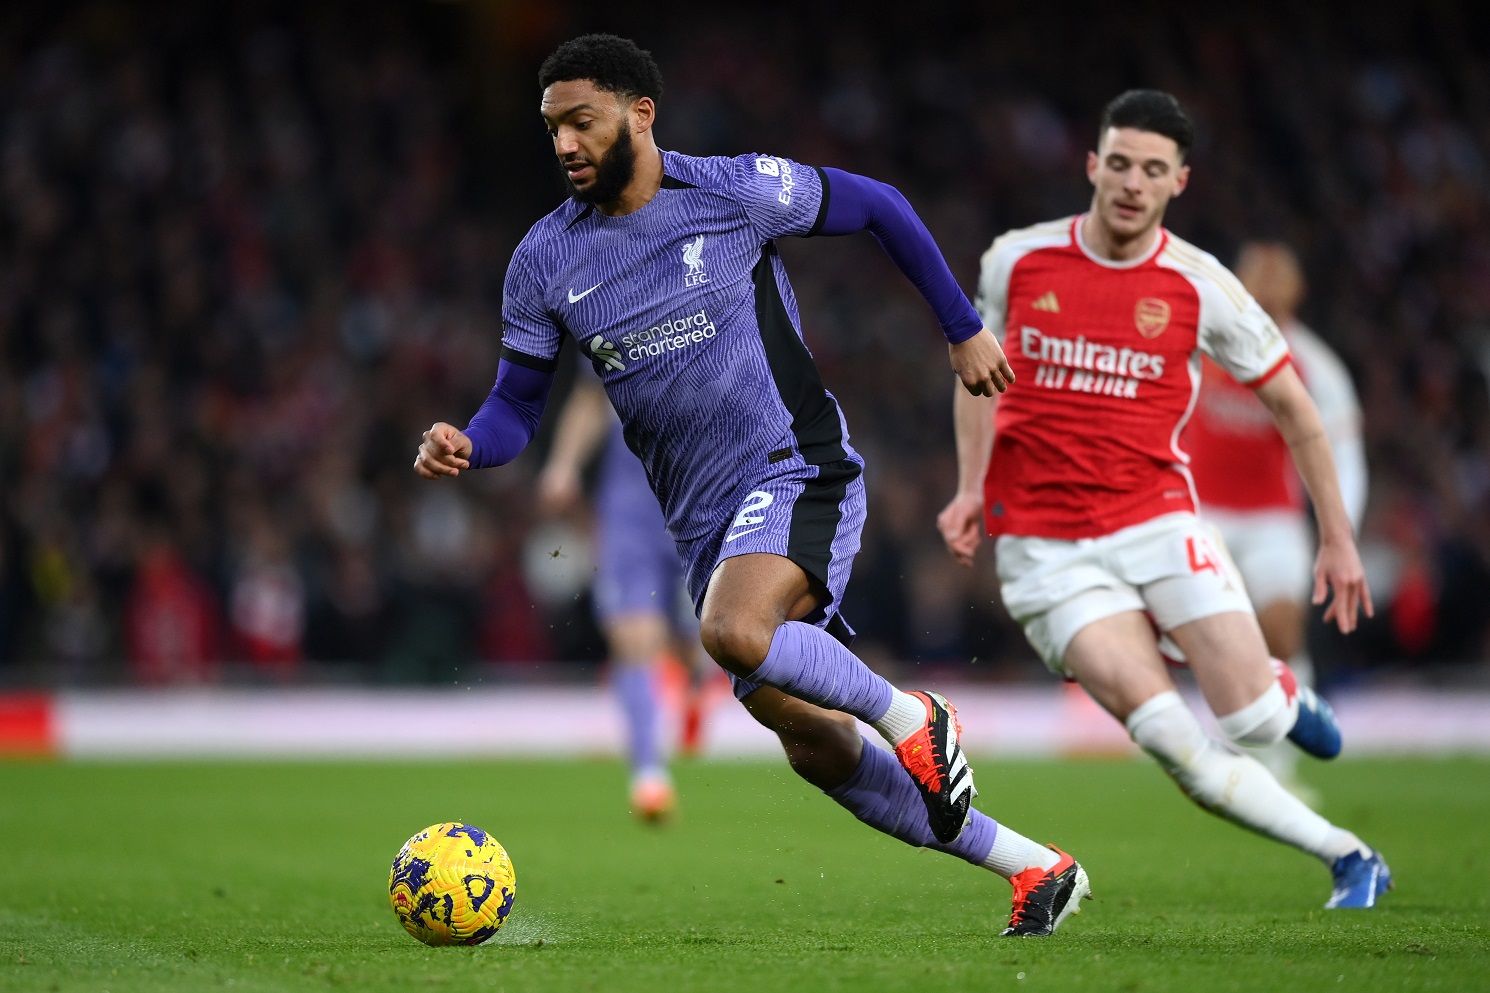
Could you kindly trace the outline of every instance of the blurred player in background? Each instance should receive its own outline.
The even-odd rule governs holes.
[[[1216,260],[1161,227],[1166,206],[1188,183],[1193,127],[1172,95],[1156,91],[1129,91],[1108,104],[1086,170],[1095,190],[1089,213],[1005,234],[984,254],[978,300],[985,325],[1005,333],[1019,386],[998,401],[958,391],[954,413],[959,455],[959,490],[937,520],[947,546],[958,560],[970,566],[985,529],[998,537],[996,551],[1003,601],[1045,663],[1058,674],[1077,680],[1198,803],[1219,815],[1321,858],[1335,879],[1328,907],[1370,907],[1391,883],[1385,861],[1355,835],[1326,821],[1288,791],[1254,757],[1210,739],[1176,689],[1158,649],[1158,632],[1179,645],[1225,734],[1238,745],[1264,746],[1286,737],[1322,758],[1339,753],[1339,732],[1328,706],[1274,665],[1235,569],[1201,522],[1179,439],[1199,387],[1201,352],[1254,391],[1277,423],[1318,510],[1321,540],[1315,571],[1315,602],[1335,592],[1325,616],[1347,633],[1371,603],[1324,430],[1273,321]]]
[[[1204,519],[1217,528],[1246,586],[1271,656],[1287,661],[1301,685],[1314,685],[1313,668],[1304,639],[1311,584],[1312,539],[1302,484],[1271,414],[1247,386],[1237,383],[1211,359],[1204,358],[1198,404],[1183,437]],[[1274,242],[1250,242],[1239,251],[1236,276],[1279,328],[1288,344],[1292,363],[1319,411],[1337,471],[1342,499],[1353,528],[1359,529],[1367,499],[1367,467],[1361,429],[1362,415],[1348,370],[1331,349],[1295,315],[1306,289],[1299,261],[1289,246]],[[1316,792],[1296,779],[1297,750],[1282,744],[1260,750],[1259,757],[1290,790],[1317,806]]]
[[[845,421],[803,341],[796,301],[776,247],[777,238],[870,232],[937,314],[958,379],[970,393],[994,394],[1013,381],[1002,350],[962,293],[925,226],[897,190],[868,178],[770,155],[698,158],[658,149],[653,130],[663,80],[651,56],[623,38],[591,34],[561,45],[541,66],[542,113],[572,197],[531,229],[508,264],[503,303],[504,337],[495,387],[464,432],[442,421],[426,431],[413,468],[433,480],[511,461],[530,441],[548,396],[561,343],[571,337],[585,350],[622,422],[626,444],[641,460],[681,556],[707,652],[727,673],[750,715],[776,734],[794,771],[871,826],[917,847],[932,847],[1004,876],[1014,885],[1014,909],[1005,935],[1049,935],[1089,892],[1085,871],[1071,856],[1031,841],[970,806],[975,792],[954,708],[939,694],[898,690],[848,650],[853,631],[838,611],[866,514],[862,460],[849,444]],[[861,737],[856,718],[872,726],[895,751],[893,755]],[[554,734],[563,734],[563,715],[554,715]]]
[[[681,747],[686,754],[698,751],[701,720],[702,690],[692,677],[700,651],[697,624],[690,612],[680,617],[679,602],[686,597],[678,555],[640,462],[625,446],[620,426],[600,386],[586,377],[575,384],[561,412],[549,457],[538,478],[539,501],[547,514],[568,514],[578,507],[583,495],[583,468],[601,450],[594,504],[596,527],[596,570],[592,596],[611,662],[609,681],[622,711],[631,776],[630,801],[634,813],[651,823],[667,817],[676,805],[675,789],[667,767],[661,722],[661,681],[669,664],[684,659],[690,672],[683,698]]]

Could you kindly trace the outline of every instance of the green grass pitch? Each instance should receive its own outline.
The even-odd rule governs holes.
[[[1231,827],[1191,807],[1152,765],[1137,761],[979,763],[980,806],[1027,834],[1068,847],[1089,869],[1096,897],[1052,939],[1001,939],[1010,890],[1003,880],[942,855],[916,851],[866,829],[776,763],[710,762],[681,767],[682,818],[661,831],[633,823],[624,810],[623,771],[614,762],[0,764],[0,991],[45,991],[560,990],[633,991],[1004,990],[1008,991],[1490,990],[1490,764],[1482,760],[1344,761],[1307,767],[1333,817],[1383,848],[1400,882],[1377,911],[1324,913],[1329,876],[1316,861]],[[388,906],[385,877],[403,839],[429,823],[465,819],[492,832],[512,853],[519,878],[516,905],[504,930],[484,947],[429,949],[405,935]]]

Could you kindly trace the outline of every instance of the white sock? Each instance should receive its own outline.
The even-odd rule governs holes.
[[[1328,822],[1283,788],[1267,769],[1250,756],[1233,751],[1208,737],[1180,696],[1172,690],[1149,699],[1129,716],[1127,724],[1132,739],[1154,758],[1194,801],[1206,809],[1266,836],[1313,854],[1327,865],[1353,850],[1370,851],[1355,835]]]
[[[880,719],[872,722],[871,726],[893,745],[898,745],[925,724],[927,719],[926,705],[918,698],[902,691],[892,688],[892,699],[889,709]]]
[[[1288,789],[1311,807],[1317,809],[1322,799],[1318,791],[1300,779],[1298,773],[1301,751],[1291,741],[1282,740],[1255,752],[1254,756]],[[1302,651],[1286,661],[1300,688],[1313,686],[1313,668],[1312,661],[1307,651]]]
[[[1274,744],[1283,739],[1296,721],[1298,708],[1296,699],[1291,706],[1279,681],[1275,679],[1269,687],[1253,702],[1237,711],[1226,715],[1218,715],[1217,722],[1222,731],[1234,742],[1241,745],[1259,747]]]
[[[1060,855],[1050,848],[1038,844],[999,823],[992,848],[982,865],[1006,879],[1010,878],[1032,867],[1048,869],[1060,862]]]
[[[635,771],[631,777],[630,784],[634,787],[642,783],[655,782],[671,786],[672,782],[670,774],[667,768],[663,766],[653,766]]]

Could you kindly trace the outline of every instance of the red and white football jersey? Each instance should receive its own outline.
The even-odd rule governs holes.
[[[1103,535],[1166,513],[1197,510],[1197,501],[1180,438],[1200,391],[1202,351],[1239,382],[1258,387],[1289,362],[1288,346],[1276,325],[1217,259],[1163,230],[1147,256],[1121,263],[1097,257],[1081,243],[1079,216],[1011,232],[997,239],[983,257],[977,304],[986,326],[1000,334],[1017,382],[997,403],[993,454],[984,485],[988,532],[1072,540]]]
[[[1183,446],[1191,455],[1191,470],[1202,506],[1233,512],[1302,510],[1305,495],[1287,447],[1271,415],[1249,388],[1232,380],[1213,361],[1203,362],[1202,385],[1196,411],[1184,433]],[[1296,321],[1282,328],[1291,350],[1293,363],[1318,409],[1334,454],[1343,496],[1353,521],[1358,521],[1364,500],[1362,454],[1359,450],[1361,411],[1345,365],[1315,333]]]

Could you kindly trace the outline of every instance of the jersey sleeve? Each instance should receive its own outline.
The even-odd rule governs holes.
[[[533,272],[529,255],[520,244],[509,265],[504,283],[502,311],[504,357],[512,358],[515,352],[519,364],[546,364],[549,372],[557,358],[562,341],[562,333],[547,306],[542,287]]]
[[[1016,254],[1006,248],[1003,238],[995,241],[982,257],[976,294],[973,303],[984,325],[1002,343],[1005,339],[1008,303],[1007,295]]]
[[[1199,347],[1238,382],[1254,387],[1260,386],[1284,365],[1290,355],[1288,345],[1275,323],[1233,275],[1212,259],[1192,278],[1201,298]]]
[[[750,154],[733,158],[730,170],[730,191],[745,211],[752,225],[761,236],[767,240],[785,236],[805,236],[815,233],[825,215],[829,192],[821,170],[778,156]]]

